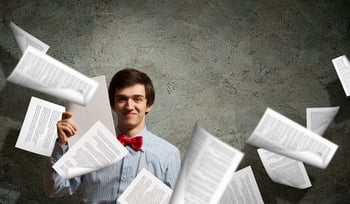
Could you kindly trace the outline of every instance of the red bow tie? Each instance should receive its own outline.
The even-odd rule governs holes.
[[[137,136],[132,138],[128,138],[127,136],[120,134],[117,137],[117,138],[120,142],[122,144],[125,146],[125,145],[129,145],[136,151],[138,151],[142,149],[142,146],[143,140],[142,136]]]

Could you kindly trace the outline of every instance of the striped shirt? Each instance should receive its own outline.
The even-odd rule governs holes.
[[[121,161],[117,162],[112,165],[94,172],[78,177],[66,180],[61,177],[53,170],[52,166],[64,153],[68,151],[68,147],[66,146],[61,147],[58,143],[55,146],[50,160],[49,165],[46,169],[44,176],[44,186],[46,194],[51,197],[58,197],[73,194],[81,185],[82,191],[82,199],[83,203],[116,203],[118,198],[142,169],[145,168],[171,188],[174,187],[180,168],[181,163],[179,149],[165,140],[153,134],[145,128],[137,135],[143,135],[143,145],[141,151],[134,151],[131,147],[126,146],[129,152]],[[119,134],[120,130],[117,130],[117,134]]]

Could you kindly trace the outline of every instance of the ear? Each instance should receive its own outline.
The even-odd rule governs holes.
[[[147,105],[146,112],[146,114],[148,114],[152,108],[152,105],[150,106]]]

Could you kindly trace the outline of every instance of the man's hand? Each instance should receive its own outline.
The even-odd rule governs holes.
[[[67,144],[68,140],[68,137],[75,135],[77,128],[74,122],[71,120],[72,114],[71,112],[63,112],[62,115],[62,120],[58,121],[57,124],[58,141],[60,145],[64,145]]]

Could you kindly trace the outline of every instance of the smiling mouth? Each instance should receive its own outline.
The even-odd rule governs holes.
[[[136,115],[136,113],[129,112],[131,113],[124,113],[124,115],[128,117]]]

